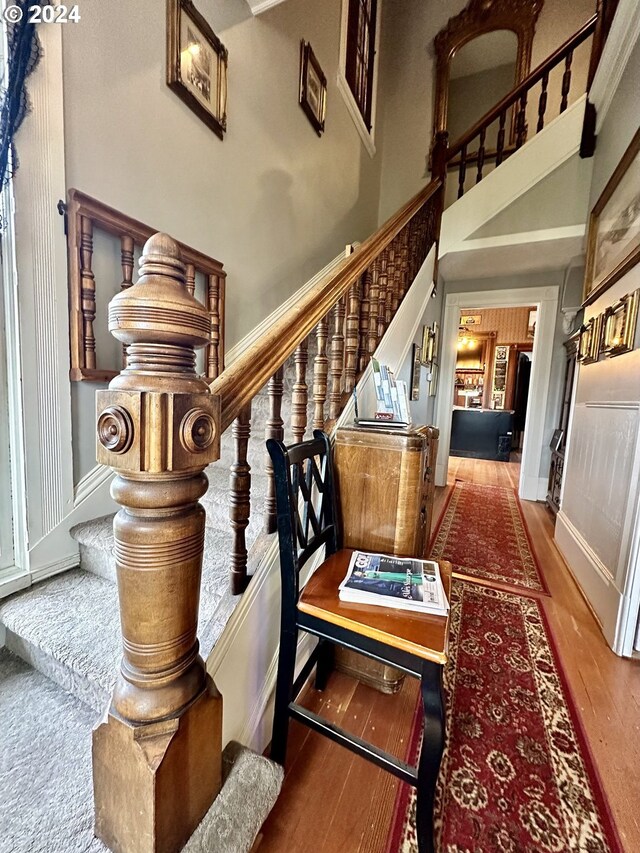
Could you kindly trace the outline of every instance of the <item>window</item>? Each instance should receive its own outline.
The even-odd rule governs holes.
[[[376,17],[377,0],[349,0],[347,29],[345,77],[368,131],[371,132],[373,78],[375,55]]]
[[[380,8],[382,0],[343,0],[340,63],[337,83],[349,112],[367,150],[372,157],[375,153],[374,136],[375,114],[375,95],[377,70],[376,51],[379,33]]]

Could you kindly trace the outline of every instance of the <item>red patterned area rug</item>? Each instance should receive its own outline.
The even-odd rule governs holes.
[[[477,581],[509,590],[523,590],[548,594],[548,590],[537,563],[518,497],[513,489],[500,486],[474,484],[466,481],[456,481],[440,519],[431,545],[431,558],[447,559],[453,564],[454,572],[468,580]]]
[[[456,580],[452,592],[450,657],[445,670],[445,692],[447,704],[447,741],[435,798],[436,851],[447,853],[621,853],[622,849],[567,685],[539,599],[531,598]],[[414,788],[400,785],[387,853],[417,853]],[[413,760],[417,754],[421,732],[421,714],[416,714],[413,735]]]

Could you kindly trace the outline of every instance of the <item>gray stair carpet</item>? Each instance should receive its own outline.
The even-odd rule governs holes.
[[[0,649],[0,803],[0,853],[104,853],[108,850],[93,834],[93,805],[91,763],[91,732],[99,715],[7,650]],[[222,755],[226,778],[220,794],[184,849],[184,853],[248,853],[259,830],[274,804],[282,785],[283,771],[278,765],[236,744],[230,744]]]

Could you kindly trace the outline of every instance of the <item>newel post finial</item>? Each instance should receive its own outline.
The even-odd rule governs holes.
[[[197,627],[206,512],[198,501],[208,488],[204,468],[219,457],[220,402],[195,370],[195,350],[210,341],[210,319],[206,309],[187,291],[179,245],[166,234],[155,234],[144,246],[137,282],[114,297],[109,306],[109,331],[127,347],[127,368],[97,395],[97,460],[116,471],[111,494],[122,508],[114,520],[115,553],[122,627],[123,657],[107,718],[94,732],[94,787],[96,806],[96,833],[113,851],[169,851],[181,849],[220,788],[221,715],[222,702],[199,654]],[[167,807],[170,798],[182,804],[178,810]]]

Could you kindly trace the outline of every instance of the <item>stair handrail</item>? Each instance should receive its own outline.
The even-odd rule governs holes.
[[[599,16],[595,13],[590,19],[537,67],[483,116],[466,132],[454,142],[448,146],[447,161],[451,160],[483,130],[499,118],[501,113],[513,105],[530,89],[537,83],[571,52],[594,33]]]
[[[210,384],[211,392],[221,399],[221,432],[226,431],[243,409],[309,335],[317,324],[346,293],[372,263],[388,246],[413,217],[441,188],[443,182],[438,178],[431,181],[340,263],[336,269],[326,275],[258,340],[229,366]]]

